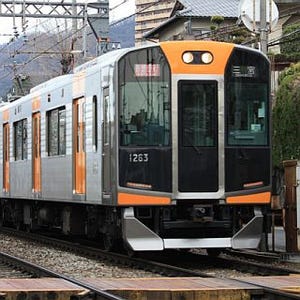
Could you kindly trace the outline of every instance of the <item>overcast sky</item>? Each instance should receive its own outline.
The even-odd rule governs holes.
[[[109,0],[110,12],[110,22],[118,20],[135,13],[135,0]],[[7,43],[12,37],[14,32],[13,27],[13,22],[12,18],[6,17],[0,17],[0,44]],[[30,19],[28,30],[33,30],[41,22],[45,22],[47,19]],[[15,21],[18,33],[21,34],[22,32],[21,22],[21,18],[16,18]],[[77,0],[78,3],[82,3],[87,1],[92,2],[96,2],[93,0]],[[66,0],[66,2],[70,2],[70,0]],[[40,0],[36,0],[37,2]]]
[[[109,0],[111,11],[110,16],[110,20],[111,22],[124,17],[131,15],[135,13],[135,0]]]

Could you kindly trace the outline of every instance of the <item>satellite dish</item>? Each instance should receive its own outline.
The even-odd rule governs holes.
[[[239,6],[239,14],[240,18],[244,24],[250,31],[255,32],[260,32],[260,0],[241,0]],[[279,16],[279,12],[277,7],[273,0],[266,0],[266,18],[268,27],[270,31],[275,27],[278,21]]]

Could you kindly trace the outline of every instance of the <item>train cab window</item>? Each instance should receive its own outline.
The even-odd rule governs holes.
[[[268,94],[266,85],[258,83],[236,83],[230,85],[229,94],[230,101],[228,109],[228,145],[266,145],[267,143],[268,130],[267,121],[267,106]]]
[[[66,112],[65,107],[61,107],[47,112],[47,144],[48,154],[49,156],[62,155],[66,154]]]
[[[225,78],[226,84],[225,95],[226,99],[227,129],[227,144],[230,146],[264,146],[268,145],[269,134],[268,129],[269,117],[269,100],[268,96],[269,92],[269,66],[267,61],[257,53],[253,53],[243,50],[235,50],[227,66]]]
[[[16,161],[19,160],[23,160],[27,159],[28,152],[27,149],[27,119],[23,119],[14,123],[14,158]]]
[[[122,58],[119,63],[119,118],[120,146],[168,146],[170,142],[170,70],[166,59],[160,48],[154,47],[152,48],[142,49],[129,53]]]

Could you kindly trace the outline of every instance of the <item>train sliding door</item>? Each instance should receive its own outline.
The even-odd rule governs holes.
[[[32,166],[33,170],[32,187],[34,192],[40,192],[41,190],[41,169],[40,142],[40,123],[41,117],[40,113],[34,113],[32,117],[32,132],[33,136],[32,151]]]
[[[8,191],[9,193],[9,186],[10,184],[9,180],[10,174],[9,175],[10,170],[9,165],[10,156],[9,153],[10,145],[9,141],[10,131],[9,125],[8,123],[3,125],[3,191],[7,193]]]
[[[74,100],[73,105],[73,117],[74,121],[73,128],[73,145],[74,155],[73,159],[74,167],[74,189],[76,194],[86,194],[86,166],[85,143],[85,101],[84,97],[79,99]]]
[[[179,161],[178,178],[178,188],[180,192],[217,192],[219,188],[218,171],[218,144],[217,99],[217,82],[213,81],[180,81],[178,86],[179,90],[178,116],[179,132],[178,157]]]
[[[111,193],[111,156],[110,149],[111,145],[110,138],[110,129],[109,106],[109,89],[108,87],[103,89],[103,105],[102,110],[103,114],[102,131],[102,136],[103,140],[102,147],[102,164],[103,166],[102,171],[103,169],[102,177],[103,175],[102,186],[103,195],[106,199]]]

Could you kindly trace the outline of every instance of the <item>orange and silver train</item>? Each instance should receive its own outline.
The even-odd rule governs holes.
[[[103,239],[105,248],[110,249],[123,242],[129,251],[146,251],[170,249],[206,248],[211,250],[225,248],[256,248],[261,240],[266,209],[270,202],[271,189],[270,158],[270,72],[268,58],[256,50],[232,44],[207,41],[174,41],[138,48],[117,50],[101,56],[74,69],[73,73],[52,79],[32,89],[29,94],[0,108],[1,133],[0,146],[1,225],[11,225],[31,231],[41,227],[55,228],[66,234],[85,235],[94,239]]]

